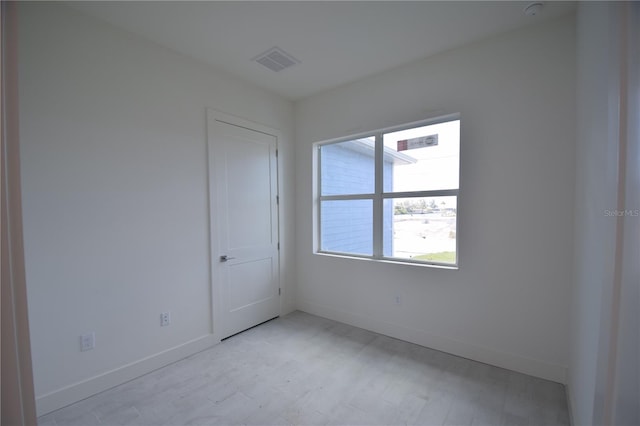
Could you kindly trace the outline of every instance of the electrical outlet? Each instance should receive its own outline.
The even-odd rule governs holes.
[[[81,351],[87,351],[91,350],[95,348],[95,334],[96,333],[92,332],[90,333],[81,335],[80,338],[81,347]]]
[[[171,319],[170,312],[162,312],[160,318],[161,319],[160,324],[162,326],[166,326],[170,325],[171,321]]]

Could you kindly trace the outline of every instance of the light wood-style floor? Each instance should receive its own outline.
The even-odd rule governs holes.
[[[312,425],[569,425],[565,391],[562,385],[465,359],[301,312],[295,312],[235,336],[210,349],[40,418],[40,425]]]

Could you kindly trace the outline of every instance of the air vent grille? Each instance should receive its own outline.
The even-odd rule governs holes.
[[[278,72],[282,70],[293,66],[301,62],[278,47],[274,47],[252,59],[260,64],[273,71]]]

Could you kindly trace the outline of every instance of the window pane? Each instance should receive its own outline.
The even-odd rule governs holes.
[[[373,255],[373,217],[372,200],[333,200],[321,202],[321,250],[328,251],[366,255]]]
[[[424,197],[384,199],[383,244],[384,256],[450,264],[456,264],[456,231],[457,197],[452,195],[445,197]]]
[[[383,187],[385,192],[419,191],[449,189],[459,189],[459,150],[460,120],[453,121],[426,126],[385,134],[383,136],[385,157],[383,173],[384,177]]]
[[[320,146],[321,173],[320,177],[321,187],[321,195],[369,194],[374,192],[375,168],[374,154],[375,137],[370,137],[351,141]]]

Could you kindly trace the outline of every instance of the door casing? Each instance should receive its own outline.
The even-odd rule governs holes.
[[[282,134],[276,129],[246,119],[208,108],[207,113],[207,179],[209,210],[208,218],[209,234],[210,293],[211,299],[211,332],[216,342],[224,338],[223,327],[222,284],[220,278],[221,265],[218,258],[219,254],[218,243],[220,239],[218,227],[214,215],[219,211],[218,198],[215,182],[215,127],[216,121],[236,126],[275,137],[277,151]],[[276,184],[278,195],[280,191],[279,171],[280,167],[279,160],[276,155]],[[277,264],[278,288],[282,288],[280,264],[280,249]],[[281,241],[279,220],[280,214],[280,202],[277,206],[277,240]],[[279,298],[279,315],[282,311],[282,298]]]

